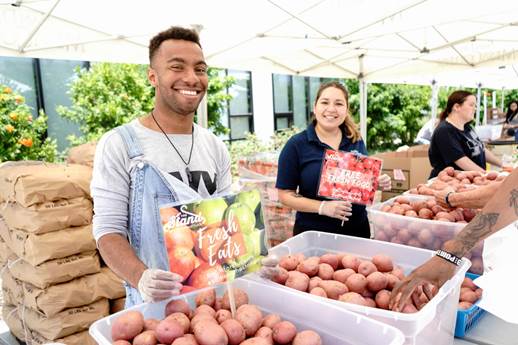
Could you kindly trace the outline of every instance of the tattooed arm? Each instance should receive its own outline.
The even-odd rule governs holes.
[[[514,169],[480,213],[453,239],[445,243],[443,249],[459,257],[463,256],[479,242],[510,224],[518,219],[518,169]],[[393,290],[390,302],[390,308],[397,311],[401,310],[411,297],[416,302],[415,292],[419,289],[423,289],[429,299],[433,295],[430,283],[438,289],[449,279],[454,275],[457,266],[439,257],[435,256],[421,266],[417,268]]]

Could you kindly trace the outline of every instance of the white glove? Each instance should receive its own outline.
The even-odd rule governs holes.
[[[183,280],[182,276],[171,272],[157,269],[147,268],[142,274],[138,284],[138,289],[144,302],[154,302],[166,299],[172,296],[178,295],[183,285],[181,283]]]
[[[318,214],[342,220],[347,221],[350,216],[352,215],[351,210],[352,212],[352,204],[347,201],[322,201],[319,208]]]
[[[281,271],[278,265],[279,261],[279,259],[274,255],[268,255],[268,256],[262,259],[261,262],[262,266],[259,272],[259,275],[263,278],[270,280],[271,280],[281,273]]]
[[[383,174],[379,176],[378,181],[378,185],[380,190],[387,191],[391,189],[391,180],[390,176],[386,174]]]

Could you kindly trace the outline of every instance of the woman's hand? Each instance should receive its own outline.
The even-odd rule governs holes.
[[[386,174],[383,174],[378,177],[378,185],[380,190],[387,191],[391,189],[391,180],[390,176]]]
[[[352,204],[347,201],[322,201],[318,212],[320,215],[324,215],[329,217],[336,218],[342,220],[347,221],[352,214]]]

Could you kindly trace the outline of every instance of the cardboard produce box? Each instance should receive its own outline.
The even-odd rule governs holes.
[[[402,193],[416,186],[421,183],[426,183],[429,177],[432,168],[429,161],[428,154],[428,149],[429,145],[419,145],[408,148],[408,150],[399,152],[389,152],[379,153],[374,156],[383,160],[382,170],[382,174],[386,174],[390,176],[392,180],[392,186],[391,190],[383,192],[382,201],[389,199],[394,196]]]

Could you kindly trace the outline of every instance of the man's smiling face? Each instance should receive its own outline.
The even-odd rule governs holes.
[[[148,77],[151,83],[156,89],[156,101],[163,104],[175,113],[182,115],[187,115],[194,114],[207,89],[208,83],[207,66],[205,62],[202,50],[196,43],[183,40],[175,40],[171,39],[162,42],[156,54],[153,58],[148,73]]]

